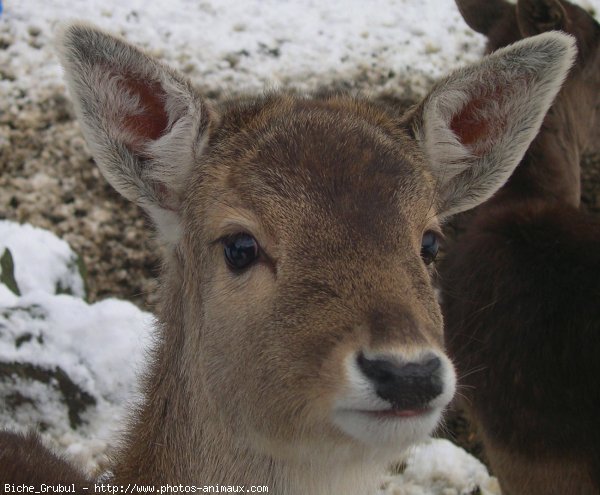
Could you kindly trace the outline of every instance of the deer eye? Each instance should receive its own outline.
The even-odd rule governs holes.
[[[259,246],[256,240],[251,235],[244,233],[239,233],[227,237],[222,240],[224,248],[224,254],[226,262],[230,269],[236,271],[240,271],[251,265],[259,256]]]
[[[426,231],[423,235],[422,239],[421,248],[421,256],[426,265],[431,264],[435,260],[438,253],[440,243],[438,234],[432,231]]]

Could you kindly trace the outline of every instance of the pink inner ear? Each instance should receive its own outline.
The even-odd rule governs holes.
[[[140,99],[142,109],[141,113],[132,115],[124,115],[122,122],[131,139],[127,144],[137,153],[143,153],[145,144],[149,141],[157,140],[164,134],[169,123],[168,115],[165,108],[166,94],[161,85],[157,82],[143,81],[132,77],[125,77],[122,82],[130,93],[137,95]]]
[[[169,117],[165,108],[165,104],[167,96],[161,85],[157,82],[141,80],[132,75],[126,75],[120,83],[124,86],[128,92],[139,97],[140,105],[140,112],[133,114],[125,114],[122,118],[121,123],[125,131],[125,144],[140,158],[142,162],[149,158],[146,147],[149,142],[157,140],[164,135],[169,124]],[[161,207],[173,211],[177,211],[177,199],[172,191],[164,184],[155,181],[154,186],[157,200]]]
[[[496,89],[493,93],[476,98],[468,102],[466,106],[451,119],[450,127],[462,144],[469,148],[472,153],[476,156],[481,156],[490,151],[496,137],[499,137],[506,125],[505,116],[498,113],[498,110],[492,110],[490,103],[501,99],[500,89]]]

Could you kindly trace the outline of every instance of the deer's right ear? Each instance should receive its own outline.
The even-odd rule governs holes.
[[[574,39],[568,35],[552,32],[525,39],[489,55],[477,64],[458,70],[436,85],[432,91],[408,117],[408,124],[424,152],[436,185],[436,200],[438,216],[442,218],[473,207],[487,199],[506,182],[539,130],[545,115],[559,90],[576,55]]]
[[[179,211],[182,194],[192,168],[206,143],[211,120],[209,108],[185,78],[124,41],[86,24],[76,23],[63,27],[57,37],[57,44],[67,83],[84,136],[102,173],[116,190],[145,209],[152,217],[162,238],[168,242],[176,242],[180,234]]]

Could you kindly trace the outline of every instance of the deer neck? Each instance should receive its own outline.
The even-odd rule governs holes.
[[[145,379],[143,398],[114,462],[114,483],[144,483],[157,486],[169,484],[240,486],[268,486],[270,493],[291,495],[309,493],[316,495],[329,495],[333,493],[364,495],[375,493],[385,473],[386,463],[354,448],[309,451],[301,460],[289,456],[275,457],[259,451],[253,443],[224,423],[205,390],[203,377],[195,375],[189,360],[198,359],[198,351],[194,352],[188,336],[197,329],[188,328],[182,303],[186,300],[183,286],[176,277],[171,277],[164,286],[161,300],[165,302],[159,310],[159,333],[153,352],[154,359]]]

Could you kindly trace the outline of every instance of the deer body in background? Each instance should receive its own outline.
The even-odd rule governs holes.
[[[562,29],[577,38],[578,59],[533,143],[507,184],[490,200],[476,209],[466,225],[466,231],[449,250],[440,270],[443,286],[443,304],[448,348],[464,387],[465,407],[479,429],[492,469],[502,484],[503,493],[533,495],[600,494],[600,252],[600,219],[580,211],[580,157],[589,140],[600,101],[600,25],[582,9],[560,0],[519,0],[516,6],[502,0],[488,1],[456,0],[469,26],[489,36],[488,50],[493,50],[519,39],[551,29]]]
[[[342,94],[314,96],[281,92],[210,105],[183,76],[121,40],[87,25],[74,24],[63,29],[58,41],[68,84],[86,140],[103,174],[119,192],[148,211],[167,250],[162,277],[157,338],[144,384],[144,401],[131,415],[130,425],[114,458],[114,483],[175,484],[268,485],[270,494],[373,494],[388,464],[434,429],[454,393],[455,373],[444,351],[441,313],[432,284],[430,266],[437,252],[440,221],[483,202],[504,183],[534,137],[576,54],[570,37],[550,33],[503,50],[442,80],[420,104],[401,117],[363,99]]]

